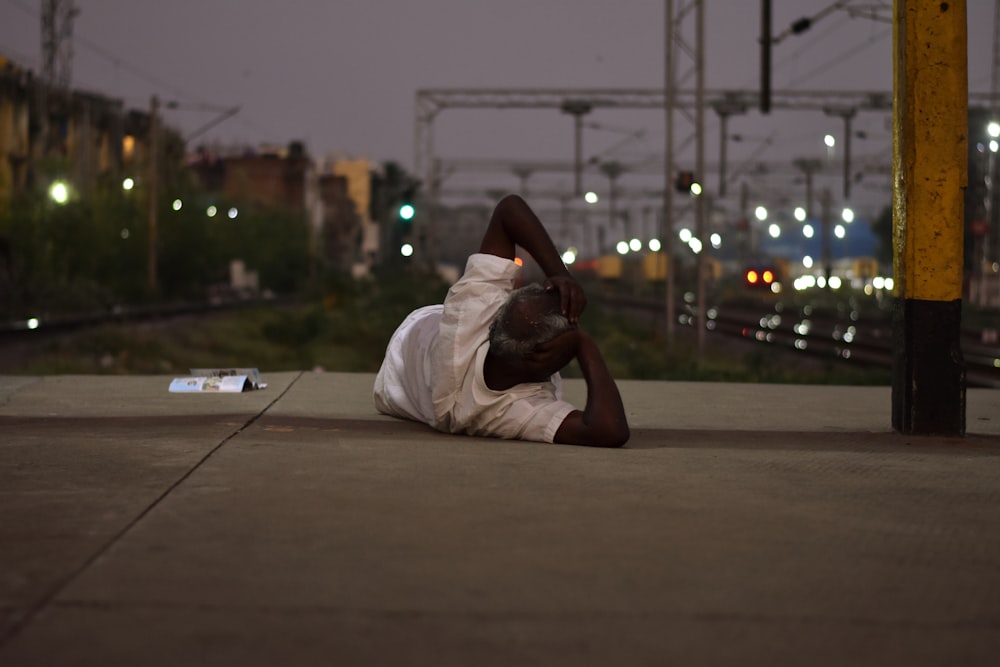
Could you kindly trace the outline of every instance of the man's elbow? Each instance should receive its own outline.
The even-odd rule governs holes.
[[[623,422],[599,429],[592,434],[589,445],[594,446],[608,448],[619,448],[624,446],[628,441],[630,437],[630,430],[627,423]]]
[[[619,448],[624,446],[630,438],[630,430],[627,424],[623,424],[608,435],[605,446],[609,448]]]
[[[495,207],[496,211],[502,214],[512,214],[520,212],[527,208],[527,204],[522,196],[515,194],[507,194],[499,200]]]

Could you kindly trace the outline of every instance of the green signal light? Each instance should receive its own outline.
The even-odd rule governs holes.
[[[410,204],[402,204],[399,209],[399,217],[404,220],[410,220],[414,218],[415,212],[415,208]]]

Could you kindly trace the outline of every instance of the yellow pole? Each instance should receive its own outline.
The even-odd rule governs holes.
[[[895,297],[894,329],[896,362],[893,373],[893,428],[904,433],[963,435],[965,430],[965,373],[961,356],[960,337],[963,266],[964,193],[967,180],[968,147],[967,24],[965,0],[894,0],[894,155],[893,226]]]

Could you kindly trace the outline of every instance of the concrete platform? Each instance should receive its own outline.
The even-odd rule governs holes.
[[[0,666],[32,665],[896,665],[994,665],[1000,651],[1000,390],[969,390],[965,439],[905,437],[891,432],[889,388],[621,382],[634,437],[625,450],[604,450],[448,436],[374,413],[370,400],[371,374],[266,373],[267,390],[233,395],[171,395],[168,377],[0,377]],[[583,384],[569,381],[570,399],[582,400]]]

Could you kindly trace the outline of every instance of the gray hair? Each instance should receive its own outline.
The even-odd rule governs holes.
[[[510,361],[518,361],[526,354],[532,352],[536,346],[554,338],[571,327],[569,320],[559,312],[558,308],[542,302],[541,298],[552,295],[541,284],[533,283],[513,291],[499,310],[490,327],[489,334],[490,350],[494,354]]]

